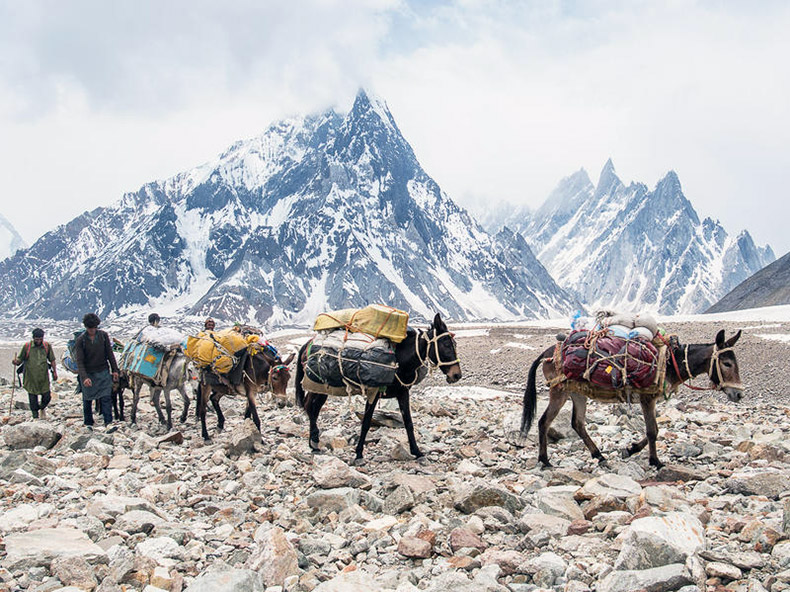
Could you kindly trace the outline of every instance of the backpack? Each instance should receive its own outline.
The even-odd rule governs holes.
[[[24,374],[25,370],[26,362],[29,358],[29,355],[31,346],[31,342],[29,341],[25,344],[24,351],[24,356],[21,363],[17,366],[16,371],[19,382],[20,388],[22,385],[22,378]],[[43,341],[43,343],[47,356],[52,352],[52,348],[48,341]],[[51,367],[48,360],[47,365]]]
[[[63,366],[72,373],[77,374],[78,370],[74,348],[76,343],[77,338],[85,332],[85,328],[73,333],[73,338],[67,341],[67,352],[63,354],[62,360]]]

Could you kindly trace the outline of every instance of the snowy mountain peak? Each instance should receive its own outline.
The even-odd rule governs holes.
[[[609,158],[601,171],[598,183],[595,190],[595,195],[599,197],[605,195],[613,195],[623,184],[617,175],[611,158]]]
[[[0,306],[14,316],[77,318],[91,309],[103,316],[140,313],[153,307],[161,314],[207,315],[268,326],[307,325],[320,312],[381,302],[410,311],[413,317],[427,319],[437,311],[453,320],[494,319],[508,320],[563,315],[579,306],[578,301],[556,285],[521,236],[490,236],[453,202],[421,167],[384,101],[361,90],[347,115],[331,112],[274,123],[261,135],[234,144],[217,159],[161,182],[153,182],[109,205],[46,234],[28,253],[0,263],[0,273],[11,280],[0,285]]]

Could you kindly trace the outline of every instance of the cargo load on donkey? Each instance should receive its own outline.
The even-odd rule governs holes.
[[[181,350],[184,335],[172,329],[152,326],[148,326],[141,331],[123,347],[119,362],[120,369],[133,376],[139,376],[149,380],[158,385],[166,384],[169,364],[164,363],[171,352],[177,352]]]
[[[240,332],[229,329],[218,331],[202,331],[196,336],[188,336],[186,354],[204,374],[217,384],[221,384],[237,386],[242,382],[244,361],[249,353],[250,347],[258,347],[260,336],[252,334],[245,336]]]
[[[308,345],[303,384],[306,391],[335,395],[343,395],[358,392],[371,396],[392,383],[398,367],[393,343],[399,343],[405,339],[408,322],[408,313],[382,305],[372,305],[362,309],[351,309],[319,314],[313,326],[318,333]]]
[[[615,313],[611,311],[601,311],[596,316],[597,321],[593,329],[573,330],[558,346],[555,352],[555,363],[561,371],[559,378],[585,382],[599,388],[612,390],[626,388],[636,389],[659,388],[663,386],[665,362],[665,348],[662,340],[655,340],[658,329],[656,322],[648,315]]]

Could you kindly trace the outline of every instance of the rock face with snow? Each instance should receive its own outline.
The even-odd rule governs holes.
[[[779,259],[768,265],[736,286],[719,301],[706,311],[712,313],[780,305],[790,304],[790,252]]]
[[[579,304],[554,282],[522,238],[509,231],[491,237],[424,172],[384,102],[360,91],[350,112],[344,116],[333,111],[274,124],[259,137],[237,143],[213,162],[166,180],[150,183],[109,207],[88,212],[44,236],[27,251],[0,264],[0,274],[9,279],[0,290],[0,305],[16,317],[39,316],[68,320],[92,309],[104,315],[154,306],[184,313],[205,314],[270,325],[310,322],[319,311],[382,302],[411,311],[414,317],[427,318],[438,310],[456,320],[534,318],[566,313]]]
[[[22,238],[10,222],[0,213],[0,261],[15,254],[18,250],[26,248],[26,244]]]
[[[671,170],[652,190],[640,183],[622,184],[610,159],[603,168],[597,186],[593,185],[585,171],[581,170],[563,180],[540,208],[531,217],[517,211],[505,224],[522,234],[551,274],[561,286],[578,295],[589,308],[650,309],[664,314],[701,312],[709,307],[735,286],[774,260],[775,256],[769,246],[758,248],[746,230],[732,238],[718,222],[708,218],[700,221],[695,210],[683,193],[677,175]]]

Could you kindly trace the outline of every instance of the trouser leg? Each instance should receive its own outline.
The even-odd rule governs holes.
[[[38,395],[28,393],[29,405],[33,418],[36,419],[39,417],[39,412]]]
[[[51,392],[47,392],[43,394],[42,393],[39,406],[39,410],[43,410],[46,409],[51,401]]]
[[[93,409],[92,411],[93,400],[83,399],[83,408],[84,424],[87,426],[92,426],[94,422],[93,417]]]
[[[113,419],[112,412],[112,401],[111,396],[104,396],[99,399],[101,408],[101,412],[103,416],[104,421],[106,425],[110,425]]]

